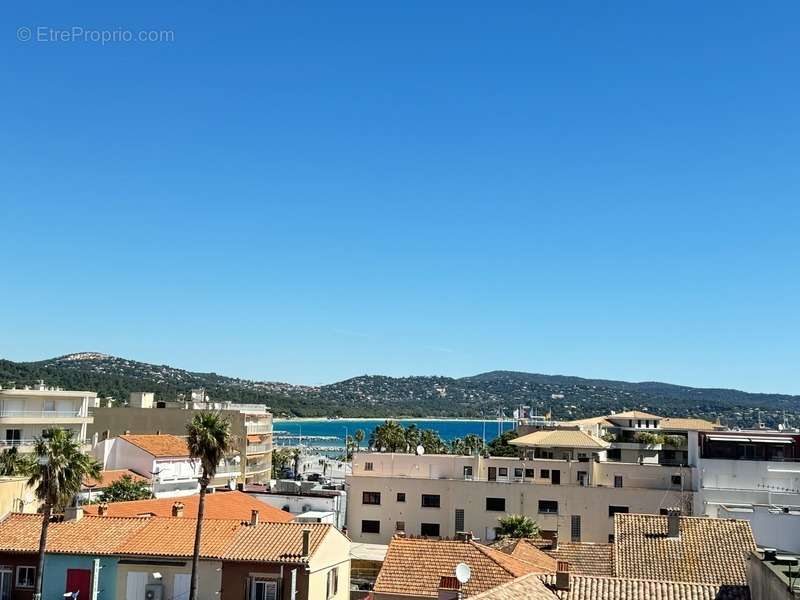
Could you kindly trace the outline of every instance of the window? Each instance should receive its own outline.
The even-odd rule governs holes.
[[[505,512],[505,498],[499,498],[487,497],[485,506],[487,511],[496,511]]]
[[[421,507],[440,508],[440,495],[422,494],[421,499]]]
[[[327,576],[327,598],[333,598],[337,594],[338,590],[338,567],[335,567],[328,571]]]
[[[608,516],[611,517],[618,513],[622,513],[624,514],[629,512],[629,507],[625,506],[619,506],[609,505],[608,510]]]
[[[364,491],[362,494],[362,504],[367,505],[381,505],[381,492],[376,492]]]
[[[581,515],[571,515],[571,542],[581,542]]]
[[[523,476],[523,468],[514,468],[514,477],[517,478],[522,478]]]
[[[277,592],[278,583],[274,580],[260,579],[251,579],[251,587],[250,600],[277,600],[278,597]]]
[[[465,514],[464,509],[455,509],[455,531],[460,532],[465,530]]]
[[[507,477],[508,475],[508,468],[506,467],[502,467],[498,468],[498,475],[501,477]]]
[[[398,531],[405,531],[405,522],[403,521],[397,521],[395,526],[395,530]]]
[[[672,484],[680,486],[682,482],[682,476],[680,475],[672,475]]]
[[[588,477],[588,472],[584,471],[577,471],[577,481],[581,486],[585,486],[587,485]]]
[[[535,469],[531,468],[526,468],[524,471],[524,476],[527,478],[535,478]]]
[[[396,496],[396,501],[399,502],[405,502],[406,500],[406,496],[405,492],[398,492]]]
[[[615,540],[615,535],[613,534],[609,534],[608,537],[608,543],[613,544]]]
[[[6,429],[6,443],[9,445],[18,445],[20,444],[22,429]]]
[[[420,535],[427,537],[440,537],[440,525],[437,523],[421,523],[420,528]]]
[[[623,486],[623,476],[621,475],[614,475],[614,487],[617,488],[622,488]]]
[[[463,467],[463,471],[464,479],[467,480],[472,480],[473,478],[473,467],[471,466],[465,466]]]
[[[380,521],[376,520],[362,520],[361,525],[361,533],[373,533],[377,534],[380,533]]]
[[[364,466],[364,470],[367,471],[373,471],[373,463],[371,462],[365,462]]]
[[[558,514],[558,502],[549,500],[538,500],[538,513],[549,513]]]
[[[662,516],[667,516],[669,513],[669,509],[663,508],[662,507],[659,511],[659,514]]]
[[[48,412],[53,413],[56,411],[55,399],[45,399],[43,403],[43,408],[44,412]]]
[[[32,566],[18,566],[16,574],[16,588],[33,588],[35,584],[35,578],[36,568]]]
[[[550,470],[548,469],[541,469],[540,472],[540,477],[544,479],[549,479],[550,477]]]
[[[637,421],[637,427],[640,428],[642,427],[642,420],[640,419],[638,420]]]

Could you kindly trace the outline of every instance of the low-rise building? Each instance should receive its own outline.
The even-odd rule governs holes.
[[[191,458],[186,439],[171,435],[161,434],[159,435],[124,435],[103,440],[92,449],[92,453],[105,469],[114,470],[130,470],[151,481],[153,494],[158,498],[192,495],[199,492],[199,478],[201,474],[200,461]],[[234,487],[239,471],[238,465],[229,458],[224,458],[218,466],[216,475],[211,483],[211,487]]]
[[[800,558],[795,554],[789,554],[771,549],[760,549],[751,553],[748,562],[748,579],[752,600],[800,600]]]
[[[42,381],[35,387],[0,389],[0,451],[6,448],[15,447],[21,452],[32,452],[36,438],[40,438],[45,430],[53,428],[62,428],[71,432],[73,438],[80,441],[86,451],[91,447],[86,428],[93,422],[88,410],[96,398],[96,393],[87,391],[70,391],[45,386]]]
[[[245,492],[264,503],[297,516],[312,511],[333,514],[333,523],[338,529],[342,529],[346,526],[347,492],[342,489],[329,489],[335,486],[323,486],[318,483],[309,481],[277,480],[267,486],[251,485],[242,487]]]
[[[34,489],[28,485],[28,477],[18,476],[0,477],[0,518],[11,512],[17,512],[32,513],[38,511],[39,503],[36,498]]]
[[[495,539],[499,518],[509,514],[524,514],[536,520],[543,534],[563,541],[607,543],[614,535],[613,516],[617,513],[657,513],[671,506],[691,507],[692,468],[652,464],[622,463],[599,461],[584,456],[578,459],[485,457],[477,456],[396,454],[363,452],[354,454],[349,485],[348,528],[354,541],[369,543],[387,543],[396,532],[433,537],[453,537],[460,531],[470,531],[485,542]]]
[[[120,481],[126,477],[130,478],[133,482],[142,482],[148,485],[152,485],[150,479],[128,469],[108,469],[103,470],[99,478],[87,478],[83,483],[79,496],[81,500],[89,503],[101,499],[104,491],[111,485]]]
[[[157,433],[186,436],[186,426],[196,414],[205,411],[215,411],[230,422],[232,436],[236,443],[236,449],[228,457],[230,464],[236,468],[238,483],[256,483],[267,482],[271,477],[273,442],[273,429],[272,416],[262,404],[237,404],[226,402],[210,402],[204,390],[192,390],[192,400],[177,402],[157,402],[152,393],[140,392],[132,393],[126,407],[107,407],[93,406],[90,410],[94,420],[89,429],[90,435],[96,435],[100,439],[127,434],[153,434]]]

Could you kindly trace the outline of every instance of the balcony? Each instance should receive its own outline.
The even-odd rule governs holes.
[[[268,422],[262,421],[249,421],[245,423],[247,434],[267,434],[272,433],[272,424]]]
[[[0,440],[0,452],[13,447],[18,449],[18,451],[24,453],[33,452],[36,439],[34,438],[19,438],[21,439],[9,440]],[[89,439],[80,440],[80,450],[87,453],[92,447],[92,441]]]
[[[261,473],[267,472],[271,470],[271,464],[267,461],[260,461],[255,463],[247,463],[245,472],[248,476]]]
[[[271,445],[266,443],[259,444],[248,444],[246,449],[247,455],[252,455],[268,453],[271,449]]]
[[[81,409],[65,411],[47,410],[24,411],[0,409],[0,423],[11,424],[75,424],[88,423],[92,422],[92,418],[85,415]]]

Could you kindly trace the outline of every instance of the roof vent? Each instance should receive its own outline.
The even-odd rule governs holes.
[[[175,502],[172,506],[171,513],[173,517],[179,517],[177,518],[183,517],[185,505],[181,502]]]
[[[681,511],[677,508],[670,508],[667,512],[667,538],[680,538],[680,521]]]
[[[311,530],[306,528],[302,530],[302,557],[306,559],[309,555],[310,547],[310,538]]]
[[[107,516],[108,512],[109,506],[107,502],[101,502],[98,506],[98,515],[101,516]]]
[[[764,560],[767,561],[772,561],[776,560],[777,552],[775,548],[764,548]]]
[[[456,539],[460,541],[464,541],[464,542],[473,540],[473,532],[469,531],[459,531],[457,532],[456,533]]]
[[[456,576],[442,576],[439,583],[437,600],[457,600],[461,594],[461,584]]]
[[[250,525],[253,526],[258,526],[259,522],[259,512],[256,508],[251,510],[251,514]]]

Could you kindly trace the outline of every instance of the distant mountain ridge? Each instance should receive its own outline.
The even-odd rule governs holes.
[[[752,426],[760,409],[763,421],[769,425],[782,422],[784,410],[790,423],[794,423],[800,408],[800,396],[780,394],[758,394],[729,389],[699,388],[656,382],[631,382],[507,371],[493,371],[463,378],[436,376],[396,377],[365,375],[322,386],[305,386],[228,377],[212,373],[194,372],[165,365],[156,365],[93,352],[81,352],[35,362],[16,362],[0,359],[0,384],[32,385],[42,378],[48,385],[96,391],[102,396],[124,401],[131,391],[153,391],[159,399],[172,400],[194,387],[205,387],[214,400],[268,404],[276,415],[299,416],[438,416],[493,417],[501,410],[507,415],[519,404],[533,406],[539,413],[551,410],[555,418],[570,419],[636,408],[674,416],[697,416],[712,419],[721,418],[726,424]],[[553,394],[564,395],[563,399],[553,400]]]

